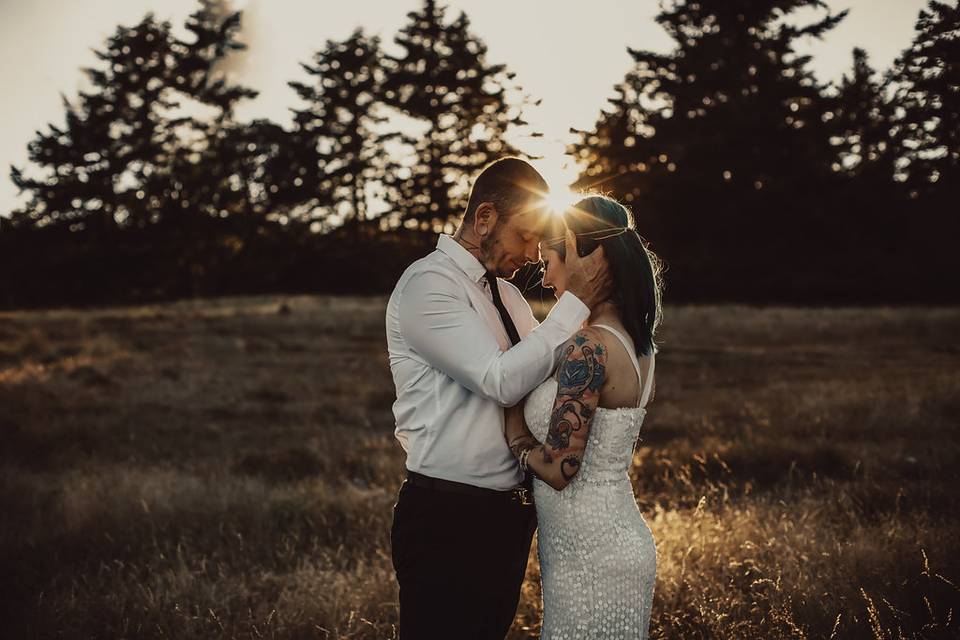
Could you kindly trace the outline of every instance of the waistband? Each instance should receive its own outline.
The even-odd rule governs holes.
[[[514,500],[524,505],[532,504],[532,480],[528,477],[522,484],[510,489],[501,491],[428,476],[415,472],[407,470],[406,482],[410,483],[411,485],[436,491],[440,491],[480,497],[486,497],[504,500]]]

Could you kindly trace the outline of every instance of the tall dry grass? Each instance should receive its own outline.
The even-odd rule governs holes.
[[[391,509],[402,474],[403,458],[392,437],[392,388],[384,352],[383,299],[263,297],[113,309],[0,314],[0,571],[0,620],[8,638],[394,638],[398,610],[388,546]],[[658,581],[651,629],[655,638],[952,638],[960,636],[957,483],[960,476],[960,349],[956,348],[960,309],[758,309],[738,307],[669,308],[661,344],[656,400],[644,425],[631,474],[640,506],[658,541]],[[533,555],[512,638],[536,637],[540,615],[538,569]]]

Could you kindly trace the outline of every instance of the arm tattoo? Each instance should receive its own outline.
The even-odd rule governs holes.
[[[580,466],[580,458],[574,455],[570,455],[563,459],[560,466],[560,470],[562,475],[567,482],[569,482],[577,472]]]
[[[571,434],[582,427],[582,422],[580,418],[582,414],[583,404],[578,399],[565,399],[559,406],[555,407],[551,417],[550,427],[544,442],[557,451],[569,447]]]
[[[582,335],[575,338],[575,343],[567,346],[562,357],[562,363],[558,376],[560,391],[568,395],[577,395],[588,389],[594,392],[599,392],[605,378],[605,354],[602,346],[597,345],[595,350],[592,346],[585,344],[586,340]],[[579,355],[573,353],[578,346],[580,351]]]
[[[509,447],[514,457],[527,462],[527,469],[556,488],[562,488],[574,478],[580,469],[590,426],[606,376],[605,368],[606,354],[603,345],[588,333],[581,333],[576,335],[564,348],[558,374],[558,390],[547,433],[543,445],[524,426],[521,433],[508,442]]]
[[[557,398],[545,442],[553,450],[559,452],[570,447],[572,438],[576,436],[585,440],[588,426],[605,379],[605,352],[601,344],[591,345],[581,333],[565,348],[558,374],[558,387]]]

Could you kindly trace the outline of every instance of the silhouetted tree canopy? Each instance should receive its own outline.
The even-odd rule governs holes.
[[[898,85],[898,103],[902,110],[898,123],[900,128],[899,138],[904,158],[903,174],[913,196],[935,195],[941,203],[944,197],[955,198],[960,194],[960,4],[951,5],[933,0],[921,12],[916,24],[917,33],[912,44],[897,60],[892,78]]]
[[[836,152],[831,168],[851,178],[870,176],[875,186],[886,185],[891,186],[896,169],[896,150],[891,140],[894,115],[894,103],[886,97],[887,86],[869,64],[867,52],[856,47],[853,51],[853,66],[850,73],[844,75],[836,92],[829,96],[827,102],[831,109],[826,115],[830,123],[827,129]]]
[[[484,166],[499,157],[520,153],[504,139],[509,127],[527,125],[522,116],[524,102],[512,103],[510,92],[519,90],[512,82],[515,76],[502,64],[487,63],[487,46],[471,32],[469,19],[463,12],[449,25],[445,18],[445,9],[433,0],[425,0],[422,9],[408,14],[408,23],[401,28],[394,42],[405,51],[398,57],[385,56],[388,72],[383,89],[384,101],[416,120],[427,129],[421,134],[404,136],[402,140],[413,149],[413,156],[395,173],[389,198],[396,217],[424,229],[436,228],[463,212],[469,191],[469,180]]]
[[[581,131],[569,151],[586,165],[576,186],[610,191],[635,208],[639,227],[671,265],[670,287],[681,296],[702,299],[845,299],[884,296],[877,276],[895,275],[902,296],[912,282],[895,255],[877,249],[899,234],[891,219],[904,217],[906,204],[893,180],[897,152],[890,134],[895,107],[886,96],[888,86],[875,78],[863,52],[854,53],[854,69],[837,88],[818,83],[809,68],[810,57],[796,52],[798,38],[824,38],[847,14],[831,12],[822,0],[673,0],[664,3],[656,20],[676,42],[674,50],[665,54],[630,49],[635,63],[591,131]],[[794,15],[802,8],[820,12],[812,22],[797,25]],[[924,59],[935,68],[946,63],[942,60]]]
[[[296,174],[291,185],[286,187],[291,200],[312,209],[322,208],[322,229],[351,222],[359,223],[369,219],[368,202],[374,197],[383,198],[387,173],[392,164],[384,149],[384,141],[396,135],[379,133],[386,118],[381,112],[379,100],[384,77],[379,38],[367,37],[362,30],[357,30],[344,41],[327,41],[326,47],[314,55],[313,63],[301,65],[314,82],[310,85],[299,82],[288,83],[308,106],[293,110],[295,127],[292,140],[298,151],[292,168]]]
[[[63,97],[67,126],[49,125],[49,131],[38,134],[28,147],[29,159],[36,169],[30,177],[17,168],[11,168],[12,181],[21,189],[30,192],[30,202],[11,217],[12,225],[33,224],[39,227],[64,224],[75,230],[85,229],[102,231],[120,225],[139,225],[151,221],[151,209],[140,204],[148,197],[144,186],[150,186],[152,195],[165,172],[161,168],[169,150],[178,143],[176,128],[187,120],[160,116],[161,110],[173,107],[163,92],[172,84],[179,57],[168,23],[157,21],[150,14],[134,27],[119,27],[107,42],[106,48],[94,53],[103,63],[100,68],[84,69],[94,88],[89,92],[81,92],[75,104]]]
[[[245,51],[240,39],[241,16],[227,0],[200,0],[182,37],[149,14],[134,26],[120,26],[96,54],[100,64],[84,70],[92,85],[72,100],[63,97],[65,124],[51,124],[28,144],[28,166],[10,168],[11,179],[27,196],[26,204],[0,222],[0,268],[6,276],[0,305],[73,304],[266,291],[386,291],[407,263],[426,252],[464,207],[471,179],[489,160],[521,152],[506,137],[525,130],[523,111],[530,104],[505,64],[493,64],[464,12],[449,20],[445,6],[426,0],[399,27],[390,53],[360,28],[343,40],[328,40],[301,66],[307,77],[291,81],[292,124],[237,120],[237,105],[258,94],[235,80],[233,57]],[[957,290],[938,280],[960,268],[956,250],[960,148],[960,12],[957,5],[931,0],[918,17],[914,40],[889,70],[874,70],[864,50],[853,49],[851,68],[838,83],[820,83],[796,45],[806,38],[825,38],[845,18],[822,0],[665,0],[656,19],[674,41],[667,54],[629,48],[633,63],[590,130],[576,131],[568,151],[583,169],[575,187],[612,193],[634,209],[640,231],[668,263],[668,300],[795,302],[957,301]]]
[[[45,168],[42,177],[27,177],[20,169],[12,168],[11,177],[18,187],[31,193],[30,203],[12,216],[14,226],[26,222],[41,226],[66,223],[74,230],[104,231],[203,214],[221,216],[250,209],[251,194],[242,166],[250,153],[235,143],[247,135],[246,127],[237,123],[232,115],[237,101],[257,96],[257,92],[230,83],[212,73],[214,65],[231,51],[243,47],[232,39],[240,19],[236,13],[219,23],[202,8],[190,16],[185,25],[194,38],[183,42],[172,35],[169,22],[158,22],[150,14],[134,27],[119,27],[104,49],[95,53],[104,64],[99,68],[85,69],[94,91],[82,92],[74,105],[65,98],[67,128],[50,125],[50,132],[41,134],[29,145],[29,156],[34,165]],[[244,189],[230,187],[242,182]]]

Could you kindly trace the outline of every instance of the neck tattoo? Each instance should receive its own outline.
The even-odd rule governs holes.
[[[480,245],[475,244],[467,240],[461,236],[461,237],[457,238],[461,245],[462,245],[469,250],[480,250]]]
[[[481,246],[465,239],[462,233],[455,235],[454,239],[478,259],[483,264],[483,251]]]

